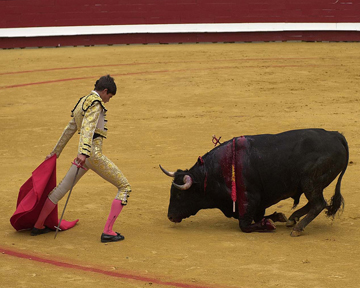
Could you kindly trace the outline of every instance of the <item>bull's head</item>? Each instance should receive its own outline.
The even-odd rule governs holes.
[[[169,172],[160,166],[161,170],[168,176],[174,179],[172,183],[170,201],[168,211],[168,217],[170,221],[177,223],[181,222],[183,218],[188,218],[189,216],[194,215],[201,209],[199,192],[196,183],[195,185],[193,177],[189,171],[178,170],[175,172]]]

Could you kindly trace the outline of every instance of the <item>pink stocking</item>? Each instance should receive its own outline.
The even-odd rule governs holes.
[[[113,226],[118,216],[122,210],[123,206],[121,202],[121,200],[115,199],[114,199],[112,204],[110,213],[107,220],[103,233],[109,235],[118,235],[112,230],[113,228]]]
[[[40,229],[44,229],[44,223],[46,219],[53,210],[55,208],[56,204],[55,204],[48,198],[47,198],[42,209],[38,218],[34,226],[35,228]]]

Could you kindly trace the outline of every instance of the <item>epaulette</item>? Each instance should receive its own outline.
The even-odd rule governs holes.
[[[77,103],[71,111],[71,115],[73,118],[73,113],[83,98],[87,96],[82,96],[84,97],[81,97]]]
[[[104,105],[104,103],[101,98],[101,97],[94,93],[92,93],[88,95],[84,101],[82,106],[82,110],[85,112],[93,105],[95,104],[93,103],[99,102],[102,107],[105,111],[106,112],[107,110]]]

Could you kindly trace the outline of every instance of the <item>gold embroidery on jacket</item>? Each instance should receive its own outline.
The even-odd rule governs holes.
[[[90,156],[93,136],[95,132],[105,138],[107,135],[107,130],[106,109],[100,96],[95,93],[90,93],[90,94],[81,98],[80,99],[71,112],[73,117],[65,128],[53,151],[58,157],[67,143],[77,130],[80,135],[78,153]]]
[[[90,156],[91,152],[91,148],[96,126],[100,116],[100,113],[102,109],[100,105],[96,103],[95,105],[89,107],[82,118],[83,118],[81,127],[80,132],[80,137],[78,151],[79,154],[83,154],[89,156]]]

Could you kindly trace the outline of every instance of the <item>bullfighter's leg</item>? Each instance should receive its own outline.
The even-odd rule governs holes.
[[[292,233],[291,231],[291,236],[295,237],[301,235],[301,233],[304,229],[316,216],[320,214],[322,210],[326,207],[327,204],[323,196],[322,191],[317,190],[319,191],[314,191],[310,194],[313,196],[312,198],[308,197],[307,193],[305,193],[309,200],[310,209],[306,216],[294,227]]]
[[[62,199],[69,190],[74,182],[74,178],[76,174],[77,168],[75,165],[71,165],[69,170],[63,179],[49,194],[47,198],[31,233],[32,236],[37,236],[37,235],[46,233],[51,231],[52,226],[51,229],[43,225],[47,218],[53,210],[58,202],[58,201]],[[86,173],[86,170],[80,168],[75,181],[75,185],[79,181],[82,176]]]
[[[287,227],[293,227],[298,222],[300,218],[308,213],[310,209],[310,206],[309,201],[306,205],[299,209],[294,212],[289,218],[286,224]]]
[[[91,169],[105,180],[114,185],[118,189],[118,193],[112,203],[110,212],[105,225],[101,238],[101,242],[111,242],[123,240],[125,238],[120,233],[113,231],[113,226],[123,208],[127,203],[128,198],[131,191],[131,187],[129,183],[123,174],[115,164],[102,153],[102,144],[103,138],[99,137],[93,140],[94,146],[91,157],[86,160],[87,165]]]

